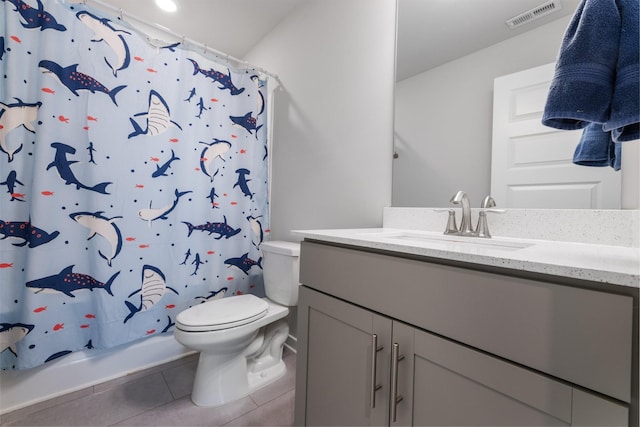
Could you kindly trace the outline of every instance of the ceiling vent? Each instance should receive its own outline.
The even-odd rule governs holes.
[[[528,11],[518,15],[506,21],[506,24],[510,27],[508,28],[514,29],[518,27],[533,21],[549,14],[557,11],[562,8],[561,4],[559,0],[551,0],[532,9]]]

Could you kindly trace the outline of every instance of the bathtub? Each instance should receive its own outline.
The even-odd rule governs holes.
[[[148,368],[178,359],[194,353],[177,342],[171,334],[164,334],[136,341],[129,344],[106,350],[85,350],[72,353],[62,358],[28,370],[0,372],[0,415],[11,411],[120,377]]]

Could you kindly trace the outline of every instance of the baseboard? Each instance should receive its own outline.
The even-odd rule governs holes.
[[[298,354],[297,353],[297,338],[289,334],[287,339],[284,344],[284,346],[294,353]]]

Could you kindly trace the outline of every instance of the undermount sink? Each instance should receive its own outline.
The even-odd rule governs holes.
[[[497,238],[483,238],[451,235],[439,234],[424,232],[402,231],[382,231],[378,232],[362,233],[361,237],[373,240],[392,243],[397,243],[415,246],[431,246],[439,249],[452,250],[468,248],[477,248],[491,250],[514,251],[533,246],[533,243],[523,242],[512,240],[508,240]]]

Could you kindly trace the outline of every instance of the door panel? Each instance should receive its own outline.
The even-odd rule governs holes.
[[[549,86],[554,74],[554,63],[496,78],[494,84],[494,110],[493,125],[491,193],[500,206],[515,208],[619,209],[621,204],[621,174],[608,167],[589,167],[574,165],[572,161],[574,150],[582,134],[582,130],[570,131],[557,130],[542,125],[541,120]]]

